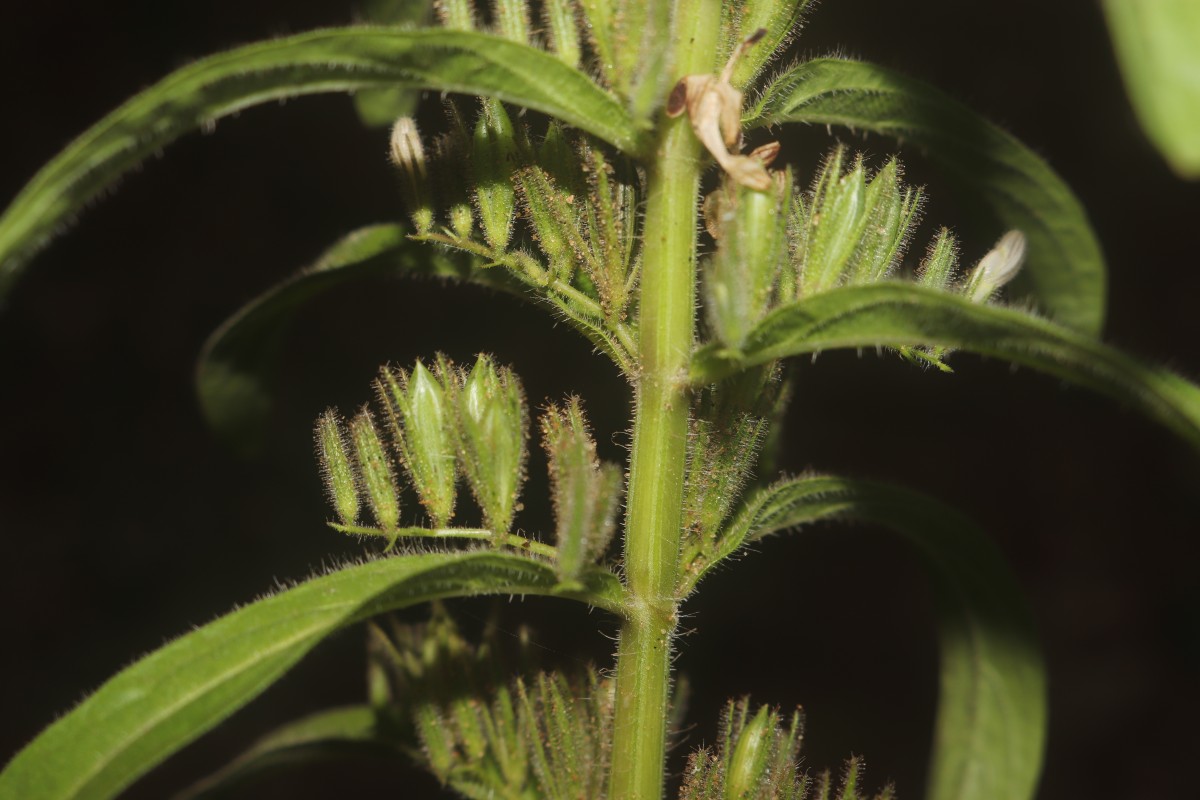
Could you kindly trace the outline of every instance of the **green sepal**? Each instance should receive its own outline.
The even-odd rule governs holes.
[[[400,506],[397,480],[385,447],[379,435],[371,412],[364,406],[350,422],[350,431],[355,453],[360,487],[379,527],[386,531],[394,531],[398,529]]]
[[[931,242],[917,274],[918,285],[940,290],[949,290],[957,268],[958,250],[956,238],[947,228],[943,227]]]
[[[530,41],[530,27],[529,10],[526,0],[494,0],[492,15],[496,34],[515,42],[526,43]]]
[[[386,412],[390,430],[407,472],[434,528],[445,528],[452,519],[455,505],[457,465],[453,412],[441,381],[418,360],[411,373],[398,369],[383,369],[375,387],[382,406]]]
[[[508,368],[497,368],[490,357],[482,354],[457,393],[457,426],[461,465],[473,493],[482,510],[486,526],[492,530],[496,547],[501,544],[502,537],[510,531],[525,473],[527,414],[523,391],[515,374]]]
[[[877,282],[889,274],[902,256],[920,207],[921,191],[901,185],[901,168],[894,157],[873,177],[868,186],[866,205],[871,211],[862,237],[852,260],[852,269],[847,282],[855,284]]]
[[[544,28],[549,33],[550,48],[560,59],[570,66],[577,67],[581,64],[582,53],[575,0],[546,0],[543,5]]]
[[[476,205],[484,238],[490,246],[499,251],[505,250],[509,241],[515,210],[515,195],[512,183],[512,175],[515,164],[516,146],[514,130],[507,113],[499,101],[485,99],[482,104],[482,110],[476,125],[472,141],[471,163]]]
[[[544,447],[547,455],[557,527],[557,570],[564,581],[574,580],[585,566],[592,563],[603,554],[613,536],[620,477],[619,467],[599,462],[591,432],[578,397],[571,397],[563,407],[549,406],[541,420]]]
[[[731,347],[739,348],[752,328],[767,312],[774,298],[781,271],[788,255],[788,211],[791,195],[790,171],[784,171],[769,191],[759,192],[728,180],[706,200],[705,209],[709,229],[718,240],[717,252],[706,262],[704,286],[706,314],[710,327],[719,340]]]
[[[442,27],[453,30],[470,31],[475,29],[478,19],[473,0],[439,0],[435,4],[437,15]]]
[[[328,497],[342,523],[348,525],[356,524],[360,507],[354,469],[347,449],[344,423],[332,408],[326,410],[317,420],[315,434],[319,464]]]

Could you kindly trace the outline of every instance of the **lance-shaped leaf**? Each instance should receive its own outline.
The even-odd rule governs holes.
[[[874,65],[826,57],[801,64],[776,79],[746,116],[757,125],[774,125],[787,122],[839,125],[886,135],[921,148],[952,178],[964,184],[986,203],[1005,229],[1020,229],[1029,240],[1029,262],[1017,288],[1031,294],[1045,311],[1064,325],[1095,335],[1103,324],[1106,280],[1100,247],[1078,199],[1044,161],[1009,134],[929,85]]]
[[[174,641],[123,670],[17,754],[0,775],[0,800],[37,797],[46,800],[113,797],[153,767],[257,696],[329,634],[374,615],[439,598],[486,594],[566,596],[620,613],[623,602],[619,580],[610,573],[593,569],[581,576],[583,589],[561,590],[553,567],[521,556],[492,552],[428,554],[384,558],[326,574],[241,608]]]
[[[222,797],[248,779],[253,779],[265,772],[326,758],[332,759],[353,755],[400,759],[405,757],[401,742],[384,730],[375,708],[363,705],[336,708],[316,713],[283,725],[255,742],[252,746],[221,769],[175,796],[174,800],[201,800]]]
[[[397,118],[413,114],[420,99],[420,92],[408,88],[392,86],[360,90],[354,94],[354,105],[361,121],[368,127],[384,128],[393,124]],[[365,0],[361,6],[363,20],[368,23],[382,25],[415,26],[427,24],[431,15],[433,0]]]
[[[975,303],[956,295],[904,283],[885,283],[868,286],[844,287],[774,310],[751,334],[741,352],[709,346],[695,353],[691,368],[692,383],[706,384],[744,368],[781,358],[839,348],[888,347],[926,347],[960,349],[1008,360],[1097,391],[1129,405],[1164,425],[1200,449],[1200,388],[1166,369],[1146,365],[1086,335],[1018,310]]]
[[[627,152],[641,147],[640,132],[622,105],[585,75],[551,54],[491,35],[467,31],[380,28],[321,30],[244,47],[198,61],[175,72],[121,106],[75,140],[33,178],[0,217],[0,298],[7,292],[25,262],[80,209],[114,183],[120,175],[184,133],[211,125],[219,118],[254,105],[298,95],[388,86],[484,95],[549,114],[598,137]]]
[[[246,455],[260,451],[273,401],[267,382],[273,361],[293,318],[308,304],[334,288],[358,280],[406,274],[453,278],[520,294],[519,286],[502,271],[473,269],[469,258],[454,258],[440,250],[406,241],[402,225],[375,225],[358,230],[341,239],[313,264],[250,302],[220,326],[207,340],[196,367],[196,391],[205,420],[231,445]]]
[[[723,556],[769,534],[824,519],[856,519],[889,528],[908,540],[919,553],[929,573],[937,601],[941,663],[940,689],[927,797],[931,800],[988,800],[1001,797],[1017,800],[1033,797],[1041,768],[1047,711],[1045,670],[1028,607],[999,550],[978,528],[954,510],[920,494],[884,484],[820,476],[784,481],[753,496],[721,537]],[[696,573],[696,580],[719,561],[719,557]]]
[[[1179,176],[1193,180],[1200,178],[1200,61],[1200,5],[1192,0],[1106,0],[1103,4],[1124,81],[1143,129]]]

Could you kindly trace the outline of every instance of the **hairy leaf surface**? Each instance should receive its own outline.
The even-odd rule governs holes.
[[[882,134],[920,148],[949,175],[982,199],[1005,228],[1021,229],[1029,241],[1029,260],[1016,288],[1028,292],[1049,315],[1067,326],[1096,335],[1103,325],[1106,290],[1105,266],[1099,244],[1078,199],[1047,163],[1009,134],[935,88],[882,67],[854,61],[826,58],[806,62],[784,73],[771,84],[747,116],[758,126],[791,122],[836,125]]]
[[[0,297],[6,294],[24,263],[81,209],[131,167],[188,131],[212,125],[217,119],[250,106],[297,95],[386,87],[436,90],[490,96],[557,117],[624,150],[637,150],[641,135],[623,106],[582,72],[535,48],[482,33],[433,29],[363,28],[321,30],[248,46],[212,56],[178,70],[122,105],[70,144],[32,179],[0,218]]]
[[[691,369],[693,383],[707,383],[741,369],[790,356],[838,348],[933,346],[962,349],[1024,365],[1099,392],[1130,405],[1200,448],[1200,388],[1166,369],[1146,365],[1088,336],[1029,314],[1008,308],[977,304],[959,296],[906,283],[885,283],[839,288],[774,310],[752,331],[740,353],[709,345],[695,355]]]
[[[412,555],[378,559],[318,577],[239,609],[176,640],[123,670],[17,754],[0,775],[0,799],[39,798],[106,798],[115,795],[147,771],[258,695],[329,634],[374,615],[439,598],[487,594],[533,594],[565,596],[615,611],[622,606],[622,590],[616,576],[595,568],[583,575],[583,591],[561,590],[553,566],[516,555],[493,552]]]
[[[856,519],[889,528],[908,540],[920,554],[936,592],[941,656],[940,689],[927,793],[928,800],[989,800],[1002,797],[1017,800],[1034,797],[1041,768],[1047,715],[1045,669],[1029,610],[1001,553],[977,527],[952,509],[915,492],[883,484],[821,476],[812,476],[786,481],[753,495],[724,536],[728,552],[766,535],[823,519]]]

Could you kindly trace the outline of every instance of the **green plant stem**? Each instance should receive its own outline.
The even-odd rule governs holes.
[[[676,623],[676,598],[689,406],[684,370],[694,341],[695,256],[701,148],[685,116],[661,124],[659,141],[650,166],[639,314],[639,365],[625,541],[625,574],[630,597],[630,613],[621,630],[618,649],[616,718],[609,797],[625,800],[658,800],[662,795],[665,757],[666,722],[669,710],[671,641]],[[677,5],[674,35],[675,77],[712,72],[721,12],[717,0],[685,0]]]

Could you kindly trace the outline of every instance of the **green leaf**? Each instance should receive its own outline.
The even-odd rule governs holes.
[[[174,641],[123,670],[17,754],[0,775],[0,800],[110,797],[262,692],[330,633],[378,614],[439,598],[485,594],[532,594],[565,596],[616,612],[623,608],[622,585],[612,573],[593,569],[582,575],[585,588],[576,592],[560,589],[553,566],[516,555],[494,552],[418,554],[378,559],[321,576],[241,608]]]
[[[824,519],[855,519],[888,527],[909,541],[920,554],[936,591],[941,655],[940,689],[927,796],[928,800],[989,800],[1002,797],[1017,800],[1034,797],[1042,761],[1047,715],[1045,670],[1029,610],[999,550],[976,526],[953,510],[918,493],[882,484],[812,475],[781,483],[755,494],[722,537],[727,554],[768,534]]]
[[[1004,228],[1020,229],[1029,241],[1029,258],[1018,290],[1029,293],[1048,314],[1063,324],[1095,335],[1103,325],[1106,284],[1103,257],[1098,242],[1081,205],[1060,177],[1041,159],[1012,136],[934,88],[876,65],[825,57],[798,65],[773,81],[746,118],[759,126],[794,122],[846,126],[889,136],[920,148],[951,177],[965,185],[988,205]]]
[[[293,318],[310,302],[333,288],[356,280],[401,274],[446,277],[521,293],[502,271],[474,269],[467,258],[453,258],[439,249],[406,241],[403,226],[384,224],[359,229],[338,241],[313,264],[244,306],[209,336],[196,366],[196,388],[201,409],[209,425],[231,446],[246,455],[257,453],[263,445],[266,422],[272,407],[272,395],[268,388],[269,369]]]
[[[623,106],[582,72],[565,64],[554,55],[491,35],[469,31],[409,30],[379,27],[320,30],[240,48],[201,60],[177,71],[122,105],[74,141],[31,180],[0,218],[0,298],[6,294],[25,262],[80,210],[138,162],[188,131],[213,125],[217,119],[250,106],[297,95],[390,86],[485,95],[555,116],[624,150],[635,151],[641,147],[640,132]]]
[[[329,709],[291,722],[262,737],[247,750],[221,769],[175,796],[174,800],[195,800],[225,796],[228,791],[266,771],[322,758],[356,754],[391,757],[402,756],[403,752],[398,743],[381,732],[376,712],[369,706],[362,705]]]
[[[1126,404],[1161,423],[1200,449],[1200,388],[1162,367],[1148,366],[1084,334],[1014,309],[973,303],[959,296],[903,282],[839,288],[774,310],[749,336],[741,353],[709,345],[694,355],[690,371],[693,384],[709,383],[741,369],[790,356],[837,348],[890,347],[937,347],[961,349],[1023,365],[1097,391]]]
[[[1193,0],[1105,0],[1104,6],[1119,65],[1136,113],[1144,131],[1180,177],[1193,180],[1200,178],[1200,72],[1200,5]]]
[[[366,89],[356,92],[354,96],[354,106],[361,120],[366,127],[385,128],[391,126],[399,117],[410,116],[414,113],[420,98],[420,91],[395,86]],[[361,7],[364,21],[372,24],[410,26],[427,24],[431,16],[432,0],[366,0]]]

